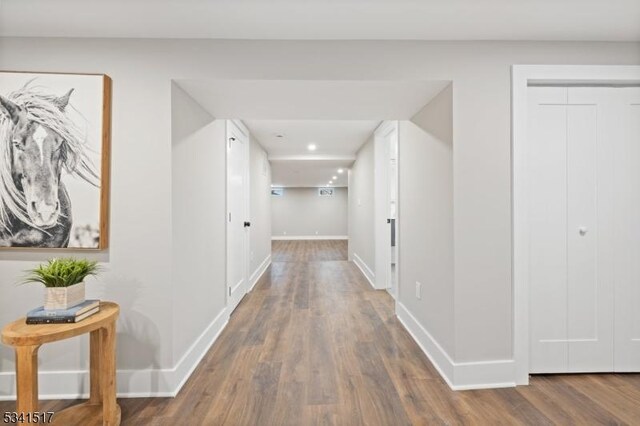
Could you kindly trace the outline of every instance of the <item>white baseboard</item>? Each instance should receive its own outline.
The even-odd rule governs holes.
[[[250,287],[248,292],[252,291],[255,286],[259,280],[265,272],[271,263],[271,255],[270,253],[256,269],[253,273],[250,278]]]
[[[162,369],[127,370],[117,370],[116,374],[117,390],[117,396],[125,398],[144,397],[172,397],[176,396],[226,325],[229,319],[226,309],[223,309],[188,349],[178,362],[174,368]],[[39,399],[70,399],[89,398],[89,373],[85,370],[75,370],[73,371],[43,371],[38,374],[39,394]],[[15,380],[15,372],[1,372],[0,377],[0,401],[12,401],[16,399]]]
[[[440,345],[401,302],[397,301],[396,305],[397,317],[452,390],[462,390],[513,387],[515,386],[515,365],[513,360],[505,360],[470,362],[455,362]]]
[[[183,386],[224,329],[229,322],[229,316],[226,308],[223,309],[189,348],[177,363],[176,367],[172,368],[174,383],[173,392],[173,396],[177,395]]]
[[[319,235],[303,236],[288,236],[272,236],[272,240],[348,240],[348,236],[342,235],[335,235],[323,236]]]
[[[479,389],[496,388],[515,387],[515,362],[512,360],[496,360],[494,361],[460,362],[455,364],[456,384],[456,390],[464,390]]]
[[[354,264],[357,266],[368,281],[373,288],[376,289],[374,284],[375,280],[375,274],[363,260],[354,252],[352,256]]]
[[[400,301],[396,301],[396,313],[399,320],[425,354],[442,377],[451,388],[455,389],[454,380],[454,363],[447,353]]]

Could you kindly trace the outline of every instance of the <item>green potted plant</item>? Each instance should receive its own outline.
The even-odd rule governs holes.
[[[90,261],[85,259],[65,258],[51,259],[48,262],[28,271],[28,274],[23,283],[29,283],[34,282],[43,284],[45,287],[45,297],[44,310],[68,309],[85,301],[85,278],[89,276],[95,276],[99,271],[99,267],[96,261]]]

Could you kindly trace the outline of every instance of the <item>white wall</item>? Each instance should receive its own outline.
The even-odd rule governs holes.
[[[270,164],[267,158],[267,154],[257,140],[252,135],[250,150],[250,189],[251,193],[250,206],[250,244],[251,248],[250,259],[250,285],[255,284],[263,270],[269,265],[271,256],[271,197],[270,193],[271,177],[271,171]]]
[[[330,236],[347,237],[347,187],[335,188],[334,197],[319,197],[317,188],[302,188],[286,187],[284,191],[284,195],[280,197],[276,196],[271,196],[272,237],[285,239],[299,237],[326,237]]]
[[[349,259],[355,261],[369,279],[374,282],[375,271],[374,206],[374,141],[372,136],[360,149],[356,155],[356,159],[349,171],[349,249]]]
[[[451,139],[446,137],[452,126],[451,107],[452,93],[451,84],[429,103],[414,119],[428,128],[424,129],[410,121],[401,121],[399,136],[399,240],[400,266],[399,301],[441,347],[451,359],[455,359],[454,276],[453,193],[453,147]],[[416,295],[416,282],[422,283],[422,295],[419,300]],[[434,117],[439,118],[434,123],[430,120]],[[436,134],[445,135],[441,139]]]
[[[144,61],[145,53],[121,45],[108,47],[103,43],[59,41],[42,50],[44,40],[20,40],[17,44],[0,38],[0,69],[103,72],[113,77],[113,108],[110,215],[110,249],[99,253],[80,252],[64,253],[100,260],[105,270],[96,282],[88,282],[87,297],[117,301],[122,306],[118,328],[118,392],[163,392],[173,387],[171,370],[174,365],[171,227],[171,73],[160,64],[165,61]],[[87,387],[77,383],[87,376],[73,372],[87,369],[87,340],[83,338],[43,346],[40,351],[40,389],[42,395],[87,393]],[[4,250],[0,254],[0,322],[4,324],[21,316],[41,302],[41,289],[36,286],[15,287],[14,283],[26,268],[61,253],[52,250],[32,251]],[[15,392],[13,372],[13,352],[3,345],[1,351],[0,397],[9,397]],[[48,374],[47,371],[64,371],[69,373]]]
[[[229,79],[450,80],[454,83],[453,140],[455,321],[455,361],[464,363],[512,359],[511,194],[510,105],[510,65],[515,64],[640,64],[640,43],[539,42],[291,41],[161,40],[28,38],[0,38],[0,69],[107,73],[113,78],[113,129],[110,250],[86,256],[101,260],[107,269],[96,285],[89,285],[89,296],[115,300],[123,306],[119,328],[119,390],[146,389],[153,391],[172,385],[163,381],[181,369],[173,354],[184,350],[174,346],[172,310],[174,293],[171,269],[171,79]],[[3,324],[25,313],[38,302],[41,290],[34,286],[15,287],[13,283],[23,270],[59,252],[4,250],[0,252],[0,320]],[[84,370],[86,350],[78,338],[68,342],[42,347],[41,370]],[[13,353],[4,346],[0,351],[0,394],[11,393]],[[79,388],[58,374],[40,376],[43,393]],[[380,66],[381,57],[387,63],[403,66]],[[48,380],[56,382],[48,388]]]
[[[172,267],[174,360],[178,360],[186,353],[187,349],[216,318],[223,315],[226,307],[225,258],[225,152],[226,128],[224,120],[215,120],[187,94],[176,85],[172,84],[172,228]]]

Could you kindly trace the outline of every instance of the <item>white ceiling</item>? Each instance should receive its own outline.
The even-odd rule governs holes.
[[[396,80],[380,81],[308,80],[179,80],[175,82],[188,93],[216,118],[229,118],[285,120],[366,120],[409,119],[424,105],[447,85],[449,81],[404,81]]]
[[[268,153],[271,159],[284,156],[302,156],[321,157],[332,156],[353,157],[357,151],[371,135],[380,122],[380,120],[253,120],[243,120],[254,137],[258,140]],[[317,146],[316,151],[311,152],[306,148],[311,142]],[[280,138],[275,135],[284,136]]]
[[[0,0],[0,36],[112,37],[161,38],[276,39],[359,39],[382,40],[543,40],[640,41],[640,1],[636,0],[273,0],[269,1],[243,0]]]
[[[329,186],[328,183],[333,176],[337,177],[332,186],[338,186],[343,187],[348,185],[348,168],[352,165],[353,160],[344,159],[346,160],[311,160],[289,161],[271,161],[272,171],[272,185],[278,187],[310,187]],[[343,168],[343,173],[339,174],[337,170]]]
[[[272,182],[277,186],[291,187],[324,186],[334,176],[338,177],[333,186],[347,186],[347,176],[346,169],[352,165],[357,151],[371,135],[381,121],[377,120],[244,120],[252,135],[258,140],[268,153],[271,162]],[[309,151],[307,147],[311,142],[318,148],[314,151]],[[337,173],[338,168],[344,168],[344,174]],[[275,136],[282,134],[282,138]]]

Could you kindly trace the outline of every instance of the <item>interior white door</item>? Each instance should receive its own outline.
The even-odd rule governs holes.
[[[391,148],[393,139],[397,137],[397,121],[385,121],[376,131],[374,137],[374,200],[375,264],[375,287],[379,289],[391,289],[392,281],[392,232],[391,228],[393,221],[391,203],[390,183],[391,177]]]
[[[249,216],[248,212],[249,184],[248,176],[249,156],[249,139],[248,132],[241,125],[229,120],[227,124],[227,295],[228,301],[227,305],[230,312],[234,310],[247,292],[248,280],[248,226],[245,226]]]
[[[634,101],[639,89],[600,87],[531,87],[529,91],[529,151],[528,155],[530,248],[529,259],[530,297],[530,373],[640,371],[640,318],[637,307],[640,300],[640,268],[638,264],[640,253],[640,195],[640,126],[640,109],[634,110]]]

